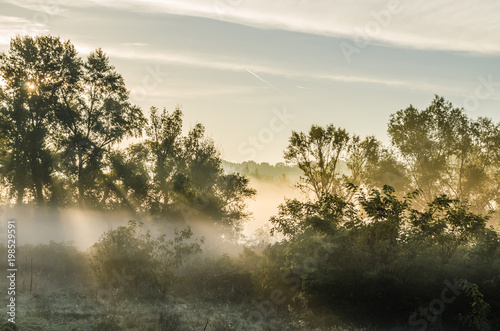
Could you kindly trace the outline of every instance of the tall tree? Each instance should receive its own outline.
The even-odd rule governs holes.
[[[57,37],[47,36],[27,37],[12,38],[9,53],[0,55],[0,72],[6,85],[0,91],[0,120],[1,134],[7,141],[1,168],[10,185],[12,195],[20,203],[26,198],[34,197],[38,204],[42,204],[49,192],[55,201],[62,182],[66,184],[64,196],[73,195],[79,203],[90,202],[94,205],[101,200],[102,190],[96,186],[104,181],[102,172],[112,147],[128,136],[139,136],[145,120],[140,109],[129,102],[129,95],[121,75],[117,73],[102,50],[96,50],[84,61],[79,58],[73,45],[68,41],[62,41]]]
[[[345,161],[348,173],[343,175],[344,182],[358,187],[362,185],[366,186],[371,184],[370,177],[373,173],[373,169],[380,161],[382,151],[380,142],[378,142],[373,136],[369,136],[362,140],[358,135],[353,135],[348,145]],[[347,196],[347,200],[350,201],[354,195],[354,191],[350,190]]]
[[[223,171],[220,155],[212,140],[206,137],[205,129],[201,124],[197,124],[190,130],[186,136],[182,136],[182,113],[179,108],[170,114],[164,109],[160,114],[154,106],[151,110],[151,119],[146,130],[147,138],[145,143],[150,151],[150,162],[153,176],[151,182],[151,212],[157,216],[198,218],[220,224],[233,232],[238,232],[241,223],[248,215],[245,211],[245,200],[255,194],[254,190],[250,188],[248,179],[238,174],[227,174]]]
[[[284,157],[287,162],[295,164],[301,169],[304,175],[300,184],[301,189],[311,192],[319,199],[328,193],[340,193],[341,189],[341,175],[339,171],[341,161],[346,154],[350,137],[348,133],[344,130],[330,125],[325,128],[313,125],[308,134],[301,132],[293,132],[289,140],[289,144],[285,152]]]
[[[150,110],[150,122],[146,129],[147,138],[146,142],[151,152],[154,176],[153,181],[153,185],[154,189],[152,203],[152,213],[164,214],[169,212],[171,200],[172,182],[173,176],[182,168],[181,150],[182,118],[182,111],[178,108],[171,114],[167,113],[165,108],[160,114],[157,108],[153,107]]]
[[[48,146],[51,142],[50,127],[55,115],[59,101],[58,96],[65,87],[74,86],[78,78],[78,70],[80,61],[74,48],[69,42],[62,42],[59,38],[50,36],[28,37],[18,37],[11,39],[9,52],[0,55],[0,72],[5,84],[0,94],[0,110],[2,135],[7,138],[5,164],[3,168],[11,186],[12,195],[16,197],[17,202],[21,203],[28,193],[35,198],[38,204],[43,204],[45,200],[45,189],[51,186],[52,166],[52,156]]]
[[[471,119],[465,114],[463,109],[457,108],[437,95],[429,107],[424,110],[419,110],[411,106],[392,115],[390,119],[388,131],[392,142],[404,164],[413,186],[423,190],[423,196],[422,205],[431,202],[434,197],[443,193],[463,201],[468,200],[471,204],[474,212],[483,212],[493,207],[495,202],[499,199],[500,186],[499,175],[500,126],[485,118]]]
[[[189,132],[187,136],[183,141],[183,157],[184,170],[174,178],[174,190],[184,204],[194,207],[203,218],[207,218],[224,227],[230,232],[237,233],[241,230],[242,221],[249,215],[245,210],[246,204],[246,199],[251,197],[257,192],[250,188],[248,178],[237,174],[226,174],[222,166],[222,160],[219,152],[212,140],[206,137],[204,125],[196,124]]]
[[[109,208],[126,209],[133,212],[149,212],[151,202],[150,195],[151,189],[150,170],[148,166],[149,150],[145,144],[139,143],[130,146],[124,150],[114,150],[109,156],[109,167],[112,170],[103,175],[101,188],[103,192],[101,198],[100,205],[105,206]]]
[[[349,134],[346,130],[330,125],[323,127],[313,125],[308,133],[298,132],[292,132],[287,149],[285,150],[284,157],[287,162],[296,165],[302,170],[303,176],[297,186],[307,193],[312,193],[316,201],[327,195],[339,195],[351,199],[353,192],[346,190],[345,184],[349,183],[358,186],[367,182],[368,170],[377,162],[380,145],[374,137],[368,137],[363,140],[358,136]]]
[[[122,77],[109,62],[109,59],[102,50],[98,49],[90,54],[83,64],[81,79],[72,91],[62,90],[60,97],[63,101],[60,110],[57,114],[63,133],[59,142],[63,151],[65,168],[70,173],[76,173],[77,200],[81,206],[86,202],[95,205],[101,198],[102,187],[96,185],[102,177],[105,157],[110,152],[110,148],[129,136],[140,136],[146,120],[138,107],[131,104],[129,100],[129,95]]]

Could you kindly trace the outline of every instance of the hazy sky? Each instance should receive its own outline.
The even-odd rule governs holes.
[[[135,102],[147,112],[150,106],[165,107],[171,111],[179,104],[184,111],[186,128],[192,127],[197,122],[203,123],[227,160],[234,161],[254,160],[274,163],[280,161],[291,130],[306,130],[313,124],[333,124],[363,136],[373,134],[387,143],[386,131],[389,115],[412,104],[420,108],[427,106],[435,93],[466,109],[471,116],[488,116],[500,122],[500,2],[491,0],[382,1],[374,0],[263,1],[259,0],[137,0],[115,1],[67,0],[25,1],[0,0],[0,51],[6,51],[11,37],[17,34],[53,34],[72,41],[83,57],[99,46],[109,55],[112,63],[123,76]]]

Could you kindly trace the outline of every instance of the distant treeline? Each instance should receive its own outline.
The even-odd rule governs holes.
[[[223,161],[223,168],[229,173],[238,173],[245,176],[257,179],[275,181],[282,181],[294,183],[298,181],[302,172],[296,165],[287,165],[283,162],[279,162],[274,165],[272,165],[266,162],[258,163],[251,161],[247,161],[240,163],[235,163],[227,161]]]

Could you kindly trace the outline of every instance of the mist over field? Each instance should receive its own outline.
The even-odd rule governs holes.
[[[288,182],[269,180],[251,179],[250,184],[257,192],[257,193],[254,199],[248,202],[248,208],[252,213],[252,218],[245,226],[243,233],[247,235],[253,234],[258,228],[269,227],[269,222],[270,217],[276,214],[278,205],[284,202],[285,197],[290,199],[297,198],[301,195],[299,191],[293,188],[292,183]]]
[[[12,206],[3,208],[2,216],[4,223],[9,219],[15,219],[20,227],[17,237],[17,243],[21,245],[29,244],[33,245],[40,244],[48,244],[52,241],[57,242],[72,242],[80,251],[85,251],[93,245],[106,232],[120,226],[126,226],[130,220],[137,219],[137,215],[124,211],[104,211],[74,208],[62,209],[49,208],[45,209],[32,206]],[[277,206],[283,202],[285,198],[297,198],[302,194],[294,188],[291,180],[276,177],[262,178],[250,177],[250,184],[257,192],[256,196],[248,202],[248,209],[252,214],[245,223],[242,232],[244,237],[249,240],[255,236],[255,232],[260,230],[269,232],[269,220],[277,211]],[[173,224],[170,229],[174,227],[191,226],[195,237],[205,237],[212,245],[219,240],[217,230],[209,227],[200,222],[195,222],[181,218],[177,220],[167,220]],[[155,233],[165,232],[161,222],[144,219],[144,228]],[[235,253],[228,250],[222,253]]]

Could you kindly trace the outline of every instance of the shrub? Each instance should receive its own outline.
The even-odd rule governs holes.
[[[201,252],[201,244],[204,239],[187,242],[193,234],[189,227],[183,230],[174,230],[174,239],[168,240],[165,235],[154,238],[149,231],[143,234],[139,230],[140,226],[134,221],[130,221],[128,226],[121,226],[105,233],[96,244],[91,247],[89,260],[98,285],[108,290],[117,289],[127,293],[140,291],[145,294],[150,290],[154,290],[163,297],[172,283],[177,280],[176,270],[192,256]]]
[[[459,319],[470,327],[485,329],[493,325],[488,312],[498,308],[500,303],[498,273],[500,249],[498,232],[486,226],[489,217],[472,213],[467,204],[440,195],[423,210],[412,209],[412,201],[420,192],[415,192],[399,199],[391,187],[384,187],[382,192],[374,190],[367,195],[360,191],[354,209],[337,198],[324,199],[314,203],[289,202],[281,208],[279,215],[271,220],[275,226],[274,230],[287,236],[286,240],[275,244],[264,251],[265,260],[259,273],[261,281],[261,296],[270,297],[273,291],[279,290],[286,299],[284,306],[293,308],[295,298],[300,297],[290,289],[298,291],[312,309],[328,307],[344,317],[359,321],[361,316],[368,322],[383,324],[389,322],[386,317],[391,315],[390,322],[408,323],[408,317],[416,311],[418,316],[431,323],[425,315],[418,315],[440,296],[444,288],[443,282],[463,278],[469,280],[468,290],[434,317],[444,326],[463,327],[457,325]],[[467,301],[467,297],[473,300],[472,313]],[[294,276],[287,287],[286,275]],[[477,285],[484,289],[484,297],[477,289]]]
[[[211,258],[199,259],[188,268],[182,288],[179,289],[180,292],[190,291],[193,296],[207,300],[226,302],[241,302],[247,300],[253,296],[253,286],[251,273],[238,266],[235,261],[226,254],[219,258]]]

